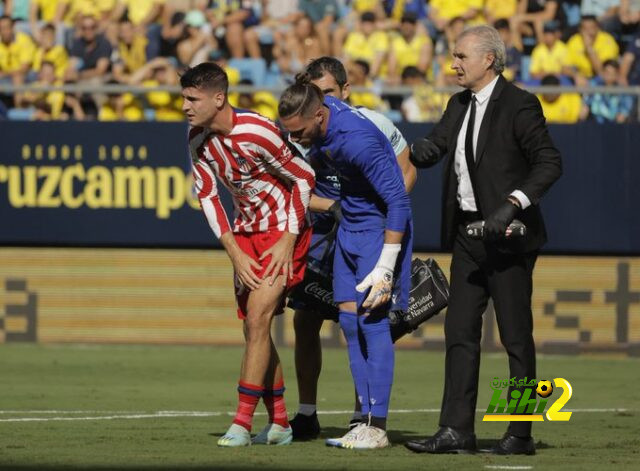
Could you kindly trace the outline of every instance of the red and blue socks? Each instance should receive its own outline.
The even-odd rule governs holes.
[[[253,385],[240,380],[238,386],[239,399],[237,411],[233,423],[240,425],[251,432],[253,416],[260,399],[264,394],[264,390],[263,386]]]
[[[263,400],[267,409],[269,417],[269,422],[272,423],[277,424],[285,428],[289,427],[286,408],[283,394],[285,390],[283,379],[278,384],[273,385],[272,389],[265,389]]]

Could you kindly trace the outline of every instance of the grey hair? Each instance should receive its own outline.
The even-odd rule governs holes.
[[[506,58],[506,52],[505,45],[500,36],[499,32],[491,26],[485,25],[470,27],[466,29],[458,36],[457,41],[467,36],[473,36],[479,40],[475,44],[475,48],[482,53],[492,54],[495,57],[491,68],[497,74],[501,74],[505,68]]]

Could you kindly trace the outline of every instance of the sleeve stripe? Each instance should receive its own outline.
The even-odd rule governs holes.
[[[230,227],[225,210],[220,201],[216,186],[215,177],[206,163],[198,162],[194,167],[194,176],[196,180],[196,187],[198,190],[198,197],[205,216],[216,237],[220,238],[221,235],[229,231]]]

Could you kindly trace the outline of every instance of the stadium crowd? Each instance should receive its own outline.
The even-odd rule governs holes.
[[[75,83],[88,85],[117,84],[146,87],[177,86],[180,70],[204,61],[215,61],[227,71],[231,85],[287,86],[311,59],[326,55],[336,56],[346,63],[351,85],[371,89],[351,93],[350,103],[384,112],[394,120],[438,121],[450,95],[433,91],[435,86],[455,85],[450,52],[455,37],[467,26],[488,23],[498,28],[509,50],[505,78],[524,85],[609,86],[640,85],[640,0],[134,0],[4,0],[0,2],[0,84],[62,85]],[[180,95],[152,89],[144,94],[79,94],[60,91],[5,94],[0,97],[0,118],[47,120],[183,120]],[[624,123],[637,120],[637,96],[617,93],[576,93],[569,87],[567,93],[538,95],[549,123],[572,123],[583,120]],[[254,110],[275,120],[278,99],[268,91],[230,94],[231,105]],[[407,97],[385,93],[389,86],[411,86],[415,92]]]

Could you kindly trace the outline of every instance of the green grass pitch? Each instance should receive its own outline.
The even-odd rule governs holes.
[[[0,344],[0,469],[184,469],[231,470],[250,469],[273,470],[342,470],[495,469],[584,470],[608,468],[640,470],[640,360],[609,356],[538,356],[539,379],[567,378],[573,388],[573,396],[565,408],[574,411],[570,422],[545,422],[533,424],[538,453],[532,457],[497,457],[485,454],[467,455],[415,455],[401,446],[405,440],[430,434],[436,431],[443,383],[443,353],[397,351],[394,389],[388,426],[392,445],[389,449],[359,452],[325,447],[323,438],[343,434],[354,398],[344,349],[325,349],[319,396],[320,420],[323,428],[322,439],[283,447],[254,446],[241,449],[220,449],[215,441],[229,426],[236,403],[236,385],[242,349],[229,347],[59,346]],[[485,409],[489,402],[491,377],[508,377],[506,354],[483,355],[478,408]],[[285,367],[286,399],[291,417],[297,408],[297,395],[292,350],[281,350]],[[488,446],[505,431],[506,424],[481,422],[482,414],[477,413],[476,430],[480,446]],[[254,420],[254,432],[263,426],[267,418],[263,413]]]

